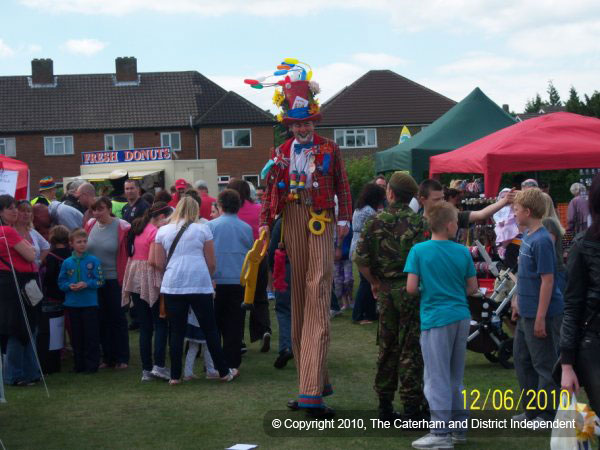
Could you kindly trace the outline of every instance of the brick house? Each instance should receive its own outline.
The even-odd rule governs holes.
[[[81,152],[170,146],[178,159],[216,159],[220,181],[225,182],[231,177],[242,177],[254,181],[267,159],[274,140],[273,117],[233,92],[228,92],[196,71],[138,73],[136,58],[116,58],[116,74],[54,75],[52,59],[33,59],[31,76],[0,76],[0,96],[2,103],[0,110],[0,153],[26,162],[30,166],[32,196],[37,193],[37,181],[47,174],[59,179],[80,174]]]
[[[433,122],[456,104],[454,101],[390,70],[371,70],[328,100],[322,107],[323,120],[316,126],[320,135],[333,139],[339,144],[345,157],[357,157],[370,155],[398,144],[403,126],[407,126],[412,135]]]

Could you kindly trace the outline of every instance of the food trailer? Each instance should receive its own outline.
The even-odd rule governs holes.
[[[109,179],[109,175],[116,170],[126,170],[130,179],[138,179],[143,189],[148,190],[155,188],[168,190],[174,184],[177,179],[183,178],[191,184],[200,179],[206,181],[209,190],[209,194],[216,197],[218,193],[218,182],[217,163],[216,159],[180,160],[173,157],[173,153],[169,147],[160,147],[123,150],[111,150],[83,152],[79,176],[63,178],[64,185],[76,178],[84,179],[93,182],[100,182]]]

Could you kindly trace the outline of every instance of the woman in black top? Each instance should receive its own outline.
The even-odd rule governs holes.
[[[591,228],[577,236],[570,251],[567,266],[568,271],[564,313],[560,339],[562,374],[561,387],[570,391],[578,391],[580,385],[584,386],[592,408],[595,412],[600,410],[600,329],[600,175],[596,175],[592,183],[589,195],[589,207],[592,218]]]

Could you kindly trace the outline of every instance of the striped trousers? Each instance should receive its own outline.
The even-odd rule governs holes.
[[[327,214],[333,221],[326,224],[325,232],[318,237],[310,232],[308,226],[310,215],[306,200],[310,195],[306,192],[301,192],[300,203],[290,202],[285,206],[283,216],[283,239],[292,270],[291,291],[292,348],[297,369],[299,384],[299,406],[306,408],[318,408],[323,407],[322,397],[333,393],[328,377],[327,368],[327,356],[330,337],[330,319],[329,314],[332,288],[334,251],[333,240],[335,221],[332,213]]]

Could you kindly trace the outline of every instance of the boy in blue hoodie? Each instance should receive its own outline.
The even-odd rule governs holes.
[[[100,358],[100,343],[98,309],[97,289],[104,284],[100,261],[94,256],[87,253],[87,233],[81,229],[75,229],[69,236],[70,245],[73,250],[72,256],[66,259],[63,263],[58,280],[59,288],[66,293],[64,305],[68,313],[71,325],[71,336],[74,355],[74,372],[95,373],[98,369]]]

